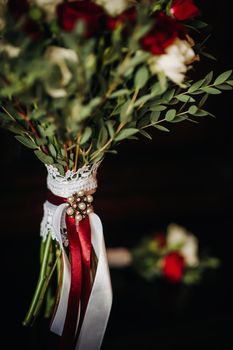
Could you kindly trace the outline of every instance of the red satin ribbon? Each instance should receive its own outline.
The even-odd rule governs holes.
[[[79,307],[81,307],[80,314],[79,330],[83,320],[91,291],[90,272],[91,246],[91,230],[88,216],[79,222],[77,231],[75,218],[71,217],[66,214],[66,220],[67,234],[69,242],[71,266],[71,285],[69,295],[66,318],[60,345],[60,350],[71,350],[75,347],[76,329],[79,312]],[[57,206],[68,201],[67,199],[62,197],[56,196],[51,192],[49,190],[47,198],[49,202]]]

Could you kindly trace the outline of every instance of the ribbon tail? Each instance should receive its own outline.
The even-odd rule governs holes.
[[[71,283],[71,279],[70,264],[67,256],[65,252],[63,250],[62,254],[63,264],[63,269],[62,284],[60,297],[56,312],[50,327],[50,330],[54,333],[60,336],[62,335],[64,327],[66,317],[68,302],[69,292]]]
[[[82,254],[82,288],[81,303],[80,326],[80,328],[84,317],[91,291],[91,282],[90,273],[91,265],[90,267],[91,253],[91,230],[89,218],[87,215],[83,220],[79,222],[78,227],[78,231],[80,242]]]
[[[56,209],[53,216],[52,228],[62,250],[63,267],[63,271],[61,291],[58,305],[53,319],[50,328],[52,332],[61,336],[63,332],[65,322],[68,303],[69,292],[71,283],[71,272],[70,263],[63,246],[62,241],[61,233],[62,219],[66,205],[61,203]]]
[[[106,250],[104,241],[102,225],[100,219],[96,214],[92,213],[89,216],[92,238],[92,243],[98,259],[98,263],[94,282],[84,318],[75,349],[76,350],[99,350],[101,346],[109,317],[112,303],[112,290],[110,276],[106,254]]]
[[[75,218],[66,215],[66,219],[67,233],[70,247],[71,263],[71,283],[69,293],[67,310],[64,327],[61,339],[60,345],[60,349],[70,350],[71,349],[73,350],[78,322],[79,322],[80,305],[82,282],[82,262],[81,249],[79,237],[77,232]]]

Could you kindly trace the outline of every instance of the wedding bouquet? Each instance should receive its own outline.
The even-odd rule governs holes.
[[[209,94],[215,95],[232,88],[231,71],[227,71],[214,78],[212,71],[198,81],[193,80],[192,66],[201,60],[202,55],[210,56],[205,50],[202,32],[206,24],[196,19],[201,14],[193,0],[99,0],[87,1],[37,0],[0,0],[0,125],[13,133],[16,139],[35,153],[36,157],[46,165],[48,172],[47,184],[48,194],[44,207],[44,215],[41,226],[41,269],[38,284],[28,313],[24,321],[25,326],[32,324],[45,305],[45,316],[52,316],[51,330],[60,335],[63,349],[100,349],[110,310],[112,295],[101,223],[99,218],[93,212],[93,194],[97,188],[96,171],[106,153],[116,153],[117,146],[123,141],[143,136],[150,139],[149,128],[153,127],[161,131],[169,131],[169,125],[186,121],[196,122],[200,117],[212,115],[203,107]],[[51,285],[52,277],[57,271],[57,287],[53,296]]]

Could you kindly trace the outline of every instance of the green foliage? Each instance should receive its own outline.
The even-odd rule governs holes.
[[[65,32],[60,29],[56,20],[48,21],[43,10],[36,5],[30,6],[29,17],[39,25],[40,39],[32,38],[22,27],[22,23],[11,19],[10,13],[6,13],[6,24],[1,33],[0,60],[1,67],[0,80],[0,125],[14,133],[17,140],[27,147],[35,151],[36,156],[44,163],[55,164],[62,174],[67,167],[78,167],[84,164],[97,161],[107,152],[114,152],[119,142],[129,139],[135,139],[137,132],[149,139],[152,139],[146,128],[154,127],[159,131],[168,132],[171,124],[186,121],[196,122],[201,117],[213,115],[203,108],[209,95],[216,95],[233,88],[232,71],[227,71],[214,78],[212,71],[199,81],[189,81],[181,88],[175,85],[161,72],[152,73],[150,63],[151,53],[143,50],[141,41],[154,25],[152,13],[159,10],[163,11],[170,15],[171,1],[166,0],[148,2],[146,7],[138,1],[137,8],[137,17],[134,24],[123,22],[113,31],[105,31],[84,39],[85,26],[83,22],[78,22],[74,32]],[[199,20],[192,20],[186,23],[188,30],[199,32],[207,25]],[[78,148],[79,154],[78,161],[75,165],[75,153]],[[200,51],[203,43],[195,45]],[[8,51],[9,47],[17,51]],[[67,155],[65,149],[69,150]]]
[[[18,135],[14,137],[16,138],[16,139],[25,146],[31,149],[37,149],[38,147],[34,141],[32,141],[32,139],[25,136]]]

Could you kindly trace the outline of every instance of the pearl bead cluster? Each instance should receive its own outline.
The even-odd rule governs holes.
[[[85,217],[93,211],[91,204],[93,201],[93,196],[91,195],[86,195],[84,191],[79,191],[78,193],[74,193],[72,196],[68,197],[67,202],[68,207],[66,211],[67,215],[72,216],[70,217],[75,217],[76,221],[78,222],[85,218]]]

